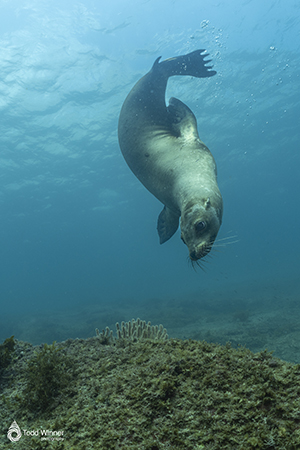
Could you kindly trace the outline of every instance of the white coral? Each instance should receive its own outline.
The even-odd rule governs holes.
[[[122,321],[120,326],[118,322],[116,323],[117,339],[122,340],[129,340],[135,342],[141,339],[164,340],[168,339],[167,330],[161,325],[152,326],[150,320],[146,325],[146,322],[138,318],[137,320],[133,319],[131,321],[127,322]],[[99,338],[103,344],[111,344],[117,340],[113,337],[113,332],[107,327],[100,333],[98,329],[96,329],[96,334]]]

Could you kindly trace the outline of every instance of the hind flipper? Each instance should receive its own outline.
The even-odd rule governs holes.
[[[167,77],[178,75],[186,75],[201,78],[214,76],[216,73],[216,71],[212,70],[212,66],[205,65],[212,61],[210,60],[204,60],[209,54],[202,54],[206,50],[200,49],[185,55],[183,55],[167,59],[159,62],[160,58],[155,61],[152,70],[155,71],[161,71]]]

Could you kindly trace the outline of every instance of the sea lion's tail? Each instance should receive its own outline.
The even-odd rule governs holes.
[[[153,65],[152,69],[154,72],[158,71],[166,77],[168,78],[175,75],[186,75],[201,78],[214,76],[217,72],[215,70],[211,70],[213,66],[206,66],[212,60],[205,60],[203,59],[209,55],[208,53],[202,54],[205,50],[201,49],[192,52],[188,54],[175,57],[164,60],[160,62],[161,57],[157,58]]]

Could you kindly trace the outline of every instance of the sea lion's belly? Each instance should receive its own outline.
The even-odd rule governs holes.
[[[137,140],[135,136],[127,149],[123,154],[127,163],[135,175],[148,190],[160,201],[166,206],[180,214],[182,198],[186,196],[195,194],[197,189],[202,190],[203,188],[212,189],[216,183],[216,168],[213,156],[205,145],[199,138],[191,140],[176,138],[159,130],[153,130],[141,133]]]

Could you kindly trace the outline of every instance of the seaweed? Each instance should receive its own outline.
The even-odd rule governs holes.
[[[1,377],[4,371],[9,365],[12,359],[12,358],[15,348],[16,342],[15,344],[14,336],[10,336],[12,337],[5,339],[5,340],[0,346],[0,377]]]
[[[26,386],[23,392],[23,406],[27,407],[30,411],[45,411],[54,406],[55,401],[61,393],[64,388],[67,387],[70,379],[70,373],[67,372],[70,367],[70,362],[67,357],[62,354],[60,349],[54,343],[51,345],[44,344],[40,351],[35,351],[33,356],[29,361],[25,370],[25,380]]]

